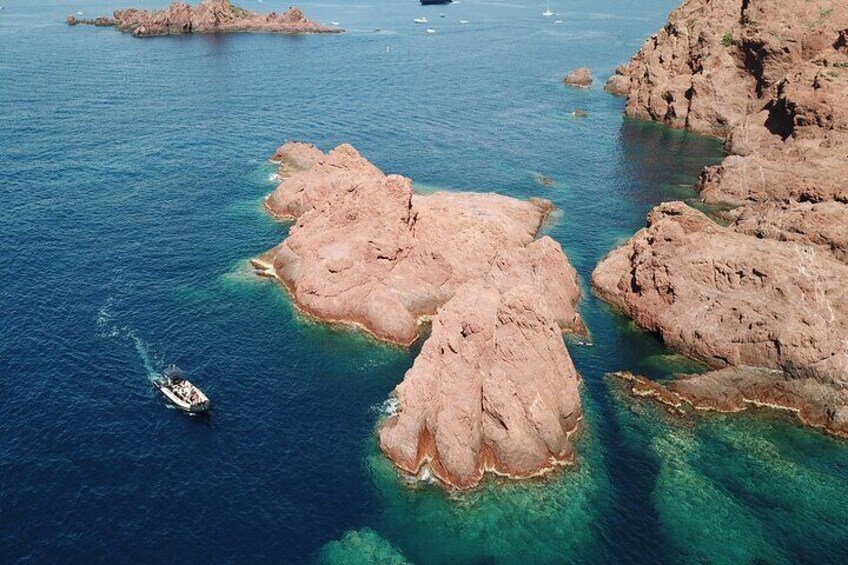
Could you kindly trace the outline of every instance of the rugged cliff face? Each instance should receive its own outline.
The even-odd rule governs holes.
[[[640,325],[660,333],[669,344],[716,367],[762,367],[777,370],[729,378],[732,368],[720,374],[722,387],[699,388],[725,395],[734,386],[741,399],[800,410],[822,405],[825,423],[812,424],[842,434],[848,375],[848,312],[845,308],[848,248],[848,4],[824,0],[689,0],[671,14],[667,26],[647,41],[639,53],[609,81],[610,89],[627,93],[627,114],[706,134],[724,136],[730,156],[717,166],[705,168],[698,185],[702,201],[720,207],[729,226],[723,227],[681,203],[660,206],[649,215],[648,227],[602,261],[593,275],[593,286],[599,294],[631,315]],[[787,386],[784,380],[806,379],[817,386]],[[722,404],[702,398],[702,407]]]
[[[255,32],[298,34],[303,33],[335,33],[341,30],[320,25],[307,19],[299,8],[290,8],[282,14],[273,13],[265,14],[258,14],[233,5],[227,0],[202,0],[196,7],[185,3],[174,2],[167,9],[152,11],[132,9],[114,11],[113,18],[101,17],[91,20],[81,20],[69,15],[66,22],[70,25],[85,24],[100,26],[115,26],[121,31],[131,32],[134,36],[141,37],[193,33]]]
[[[735,157],[705,171],[699,187],[708,202],[738,205],[772,200],[847,201],[846,186],[848,182],[848,96],[848,4],[831,0],[790,1],[770,0],[689,0],[671,14],[665,28],[649,39],[628,65],[620,68],[612,82],[627,91],[627,113],[634,117],[651,119],[676,127],[727,138],[727,148]]]
[[[286,241],[253,262],[259,273],[282,281],[301,310],[322,320],[358,325],[380,339],[407,345],[419,338],[422,322],[432,318],[432,332],[397,392],[398,411],[380,426],[380,443],[384,452],[404,471],[416,474],[425,464],[444,485],[465,489],[476,485],[487,470],[518,478],[534,475],[571,460],[573,448],[567,439],[581,418],[578,379],[560,333],[586,331],[576,309],[580,294],[577,276],[559,245],[549,237],[535,238],[552,205],[544,200],[522,201],[494,194],[447,192],[416,194],[409,179],[396,175],[386,175],[347,144],[338,147],[326,155],[308,144],[286,143],[271,158],[279,165],[279,174],[284,180],[264,204],[275,217],[295,220]]]
[[[724,411],[741,411],[751,404],[777,407],[800,412],[802,422],[848,437],[848,267],[831,253],[808,245],[748,236],[736,226],[722,227],[683,203],[669,203],[656,208],[648,217],[648,227],[637,233],[627,244],[609,254],[593,273],[592,284],[598,294],[630,315],[640,325],[660,334],[668,345],[723,371],[673,382],[668,388],[697,408]]]

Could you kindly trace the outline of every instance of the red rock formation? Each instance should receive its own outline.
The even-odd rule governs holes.
[[[606,258],[593,275],[593,286],[603,297],[631,314],[638,323],[661,334],[672,346],[714,365],[750,365],[781,369],[813,379],[825,388],[805,387],[799,394],[810,407],[821,401],[822,390],[830,390],[838,400],[848,384],[848,355],[844,285],[848,253],[848,4],[826,0],[688,0],[670,15],[666,28],[650,38],[627,66],[618,70],[612,87],[627,88],[627,114],[656,120],[671,126],[724,137],[731,156],[703,172],[698,185],[703,201],[731,209],[722,214],[733,223],[725,229],[681,204],[662,206],[650,214],[648,227]],[[774,374],[761,373],[756,394],[768,397],[761,384],[771,378],[775,396],[786,387]],[[748,380],[722,379],[725,386],[743,386]]]
[[[503,293],[493,286],[475,282],[464,286],[439,311],[433,322],[433,330],[416,361],[396,390],[400,411],[381,425],[379,433],[382,450],[402,469],[415,475],[426,463],[436,478],[457,488],[476,486],[486,470],[517,479],[534,476],[559,464],[570,462],[574,451],[567,437],[575,429],[581,414],[577,374],[561,338],[560,330],[536,290],[530,286],[517,286]]]
[[[673,413],[682,413],[681,407],[683,400],[678,394],[660,383],[632,373],[627,371],[609,373],[607,376],[616,378],[629,383],[630,389],[630,394],[636,397],[653,399],[669,407]]]
[[[563,80],[564,84],[571,86],[583,88],[587,88],[591,86],[593,79],[589,67],[581,67],[569,73]]]
[[[424,195],[414,194],[410,180],[396,175],[386,176],[348,145],[341,145],[307,170],[293,174],[266,199],[266,208],[277,217],[297,220],[285,241],[258,261],[289,288],[298,307],[321,320],[355,323],[381,339],[407,345],[418,339],[420,319],[435,314],[436,309],[449,300],[463,283],[483,278],[502,288],[516,284],[531,284],[544,294],[553,316],[566,329],[583,329],[575,308],[579,293],[576,274],[557,244],[548,238],[533,241],[552,205],[546,200],[521,201],[493,194],[438,192]],[[517,263],[530,270],[510,268]]]
[[[341,145],[325,156],[307,144],[287,143],[273,155],[287,179],[266,199],[266,208],[276,217],[296,220],[286,240],[253,263],[262,274],[282,280],[300,309],[324,321],[356,324],[380,339],[406,345],[419,338],[420,322],[433,318],[433,330],[416,362],[397,389],[398,413],[385,421],[380,430],[381,449],[403,470],[414,473],[426,462],[442,484],[465,489],[477,484],[486,470],[517,477],[533,476],[570,459],[573,449],[567,439],[580,417],[578,378],[561,338],[561,331],[586,331],[576,309],[580,293],[576,274],[558,244],[548,237],[534,239],[552,205],[544,200],[522,201],[494,194],[439,192],[416,195],[408,178],[384,174],[349,145]]]
[[[229,0],[203,0],[196,6],[175,2],[165,9],[154,11],[146,11],[134,9],[116,10],[111,18],[98,18],[94,20],[78,20],[72,16],[68,17],[67,24],[74,25],[81,23],[99,25],[114,25],[121,31],[127,31],[138,37],[156,36],[189,33],[261,32],[270,33],[302,34],[311,33],[336,33],[343,30],[320,25],[306,19],[300,8],[290,8],[284,13],[257,14],[230,4]]]
[[[833,398],[848,398],[843,394],[848,386],[848,267],[829,253],[806,245],[752,237],[732,226],[724,228],[682,203],[668,203],[660,206],[650,213],[647,226],[620,248],[609,254],[598,266],[592,276],[593,287],[600,296],[629,314],[638,324],[661,335],[667,344],[712,366],[755,366],[776,369],[817,383],[821,386],[797,388],[798,401],[792,406],[801,409],[806,401],[811,407],[823,401],[818,395],[826,389]],[[767,399],[769,395],[758,388],[760,397]],[[779,394],[779,381],[775,380],[775,394]]]

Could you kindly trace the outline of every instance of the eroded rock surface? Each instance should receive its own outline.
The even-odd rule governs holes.
[[[253,32],[296,34],[319,33],[337,33],[343,30],[320,25],[307,19],[299,8],[292,7],[282,14],[274,13],[258,14],[233,5],[227,0],[202,0],[198,5],[192,6],[186,3],[174,2],[164,9],[152,11],[134,9],[116,10],[112,18],[100,17],[93,20],[82,20],[69,15],[66,22],[70,25],[85,24],[116,27],[121,31],[129,32],[138,37],[193,33]]]
[[[287,239],[253,263],[261,273],[284,282],[299,309],[324,321],[356,324],[381,339],[408,346],[419,337],[423,320],[432,319],[433,329],[414,365],[397,389],[398,412],[386,420],[380,428],[380,444],[385,453],[403,470],[415,474],[425,463],[444,486],[473,488],[487,470],[518,478],[535,475],[572,459],[573,448],[567,439],[580,418],[578,378],[561,337],[561,331],[585,332],[577,307],[580,294],[577,276],[558,243],[548,237],[536,238],[552,204],[542,199],[523,201],[494,194],[449,192],[415,193],[409,178],[385,174],[348,145],[341,145],[326,155],[308,144],[286,143],[273,156],[286,180],[266,199],[265,206],[275,217],[295,220]]]
[[[583,327],[575,306],[579,296],[577,277],[558,244],[549,238],[534,239],[551,208],[550,202],[543,200],[522,201],[494,194],[442,192],[415,194],[409,179],[396,175],[385,175],[349,145],[341,145],[310,168],[290,175],[266,200],[266,208],[276,217],[296,220],[284,242],[259,260],[290,289],[297,306],[322,320],[355,323],[381,339],[407,345],[418,339],[420,319],[432,315],[466,282],[484,278],[501,288],[528,283],[544,295],[552,314],[564,329],[577,330]],[[315,154],[306,149],[309,159]]]
[[[825,388],[802,387],[808,403],[815,403],[822,390],[833,391],[837,400],[848,385],[845,290],[848,249],[848,4],[834,1],[726,0],[689,0],[670,14],[667,26],[649,39],[627,66],[619,68],[610,89],[627,86],[627,114],[725,138],[730,155],[719,165],[705,168],[697,185],[703,202],[720,207],[731,223],[726,229],[681,204],[664,205],[651,212],[648,227],[606,258],[593,274],[593,285],[604,298],[630,313],[639,324],[662,334],[671,346],[716,366],[754,365],[803,376]],[[782,380],[773,377],[774,395],[786,388]],[[727,387],[749,381],[722,379]]]
[[[609,77],[603,89],[618,96],[627,96],[630,90],[629,65],[622,65],[617,68],[615,74]]]
[[[493,286],[477,282],[465,285],[439,311],[433,322],[433,330],[415,363],[396,390],[401,412],[384,422],[379,432],[381,448],[399,467],[414,475],[426,463],[437,478],[460,489],[475,486],[487,470],[515,478],[529,477],[573,459],[573,447],[567,438],[577,425],[581,414],[577,374],[560,335],[561,331],[537,290],[530,286],[515,286],[503,293]]]
[[[830,253],[804,244],[752,237],[739,231],[737,226],[721,227],[701,213],[681,203],[666,203],[651,211],[647,226],[620,248],[609,254],[594,271],[591,284],[598,294],[630,315],[638,324],[661,335],[667,344],[714,367],[753,366],[775,369],[820,384],[820,388],[804,387],[797,390],[812,405],[822,400],[814,396],[828,389],[839,399],[848,386],[848,267]],[[781,390],[775,380],[775,395]]]
[[[657,120],[670,126],[725,137],[731,156],[720,165],[707,168],[698,184],[704,200],[710,203],[754,206],[767,200],[819,202],[833,200],[848,204],[848,48],[845,40],[848,27],[848,5],[838,1],[725,0],[719,1],[689,0],[670,14],[667,26],[650,38],[629,63],[617,71],[615,85],[627,87],[627,112],[630,116]]]
[[[625,372],[611,374],[615,377],[632,383],[631,394],[638,397],[651,398],[669,406],[673,412],[682,413],[680,407],[685,403],[697,410],[724,412],[740,412],[752,407],[762,407],[793,412],[800,422],[839,437],[848,437],[848,390],[826,385],[817,379],[807,378],[788,372],[758,367],[741,366],[712,371],[704,374],[680,375],[667,384],[658,383],[641,376]]]

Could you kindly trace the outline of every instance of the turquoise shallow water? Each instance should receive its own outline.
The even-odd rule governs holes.
[[[563,24],[541,17],[544,3],[472,1],[425,10],[411,0],[301,4],[309,16],[322,21],[339,20],[350,32],[339,37],[203,36],[138,40],[109,29],[68,28],[61,22],[69,11],[95,16],[128,5],[114,1],[4,0],[0,18],[0,313],[0,560],[43,562],[258,562],[346,562],[405,559],[420,563],[461,562],[839,562],[848,559],[848,451],[846,445],[767,414],[678,420],[649,405],[631,402],[602,378],[606,371],[629,368],[659,378],[692,365],[587,295],[581,310],[592,332],[593,347],[568,346],[582,376],[587,425],[580,438],[578,467],[547,479],[516,484],[493,481],[471,493],[450,497],[430,485],[406,485],[379,454],[373,434],[383,402],[411,364],[415,354],[298,317],[280,288],[251,276],[245,261],[282,240],[287,229],[261,212],[260,199],[273,188],[266,157],[287,138],[308,140],[325,149],[349,141],[385,170],[410,176],[423,188],[492,190],[519,197],[546,196],[560,208],[548,232],[562,243],[585,283],[599,257],[643,225],[645,213],[658,201],[688,197],[700,167],[721,157],[718,142],[621,118],[623,103],[596,87],[584,92],[559,85],[563,72],[586,63],[603,80],[661,25],[675,1],[553,2]],[[181,364],[216,402],[210,419],[188,418],[166,407],[149,384],[149,376],[171,361]],[[411,19],[426,14],[438,33],[427,35]],[[266,10],[286,8],[280,1],[242,4]],[[578,106],[590,114],[585,120],[568,115]],[[541,174],[556,179],[552,188],[536,182]]]

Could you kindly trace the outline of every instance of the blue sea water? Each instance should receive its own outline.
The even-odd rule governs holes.
[[[426,9],[413,0],[301,2],[309,18],[341,21],[344,36],[188,36],[140,40],[110,29],[64,26],[64,15],[83,9],[87,18],[132,5],[122,1],[0,0],[0,299],[0,562],[387,562],[446,563],[679,562],[737,563],[844,562],[848,559],[848,450],[844,444],[767,413],[679,419],[654,406],[629,400],[603,374],[626,368],[664,379],[673,371],[699,369],[590,296],[588,276],[600,257],[643,225],[646,212],[659,201],[692,197],[691,185],[702,166],[721,158],[719,142],[622,118],[623,101],[602,92],[601,84],[665,19],[678,0],[556,0],[552,19],[541,17],[545,2],[469,0]],[[492,480],[471,493],[450,496],[430,485],[407,485],[380,454],[373,435],[384,401],[411,365],[415,352],[377,343],[355,332],[325,327],[298,316],[281,288],[252,276],[246,261],[281,241],[288,228],[263,214],[260,199],[274,188],[267,157],[285,139],[309,140],[325,150],[349,141],[382,169],[412,177],[421,189],[491,190],[519,197],[547,196],[560,208],[547,232],[563,244],[587,291],[582,308],[594,346],[568,345],[582,376],[586,416],[577,467],[538,481],[514,483]],[[151,386],[149,378],[171,362],[179,363],[215,402],[210,418],[190,418],[167,407]],[[588,91],[567,89],[559,83],[564,72],[586,63],[600,80]],[[283,11],[287,2],[242,0],[244,8]],[[411,22],[425,14],[435,35]],[[161,7],[165,1],[136,0],[140,7]],[[569,115],[575,107],[589,112],[584,120]],[[538,183],[541,175],[556,179],[551,188]]]

